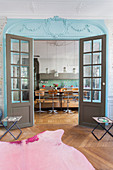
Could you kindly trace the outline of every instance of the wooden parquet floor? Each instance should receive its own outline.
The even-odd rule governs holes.
[[[76,109],[75,111],[72,111],[72,113],[68,114],[63,113],[65,112],[59,111],[58,110],[58,114],[48,114],[50,113],[46,111],[46,112],[39,114],[36,112],[35,117],[35,124],[71,124],[78,125],[78,112]]]
[[[42,115],[42,119],[46,119],[46,121],[40,123],[41,117],[41,115],[38,115],[36,112],[35,117],[35,124],[33,127],[23,128],[22,131],[23,132],[19,139],[20,140],[26,139],[35,135],[43,131],[48,130],[64,129],[64,134],[62,138],[62,141],[66,144],[72,146],[82,152],[87,158],[95,168],[97,170],[113,170],[113,139],[110,135],[106,134],[106,135],[102,140],[98,142],[93,136],[91,133],[91,131],[92,129],[84,127],[77,125],[77,120],[78,118],[77,113],[73,114],[73,117],[71,114],[69,115],[62,113],[61,113],[58,115],[50,115],[46,114]],[[8,133],[3,139],[2,137],[2,141],[11,141],[13,140],[12,136]],[[70,122],[61,123],[65,120],[63,119],[69,119],[69,116],[74,119],[77,119],[72,121],[72,125]],[[105,132],[102,130],[96,130],[96,133],[99,135],[103,134]],[[0,130],[0,136],[4,131],[1,127]],[[13,130],[13,133],[16,135],[18,133],[17,130]],[[51,119],[51,121],[49,121],[47,120]],[[113,129],[111,131],[113,134]],[[53,123],[52,120],[52,116],[53,118]],[[59,118],[60,116],[60,120],[59,122]]]

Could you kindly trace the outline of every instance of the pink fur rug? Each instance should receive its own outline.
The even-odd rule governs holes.
[[[13,142],[0,142],[0,170],[94,170],[93,166],[90,163],[82,153],[76,149],[65,144],[61,141],[61,138],[64,132],[64,130],[60,129],[59,130],[53,131],[46,131],[26,140]]]

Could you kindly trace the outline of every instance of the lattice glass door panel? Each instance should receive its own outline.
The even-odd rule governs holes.
[[[102,66],[102,41],[101,39],[97,39],[97,40],[84,41],[83,46],[83,79],[83,101],[86,102],[101,102],[101,88]]]
[[[11,39],[11,48],[10,52],[11,56],[11,89],[12,103],[23,102],[28,102],[29,100],[29,90],[30,84],[29,67],[29,55],[30,57],[29,50],[29,41],[18,40],[16,39]]]

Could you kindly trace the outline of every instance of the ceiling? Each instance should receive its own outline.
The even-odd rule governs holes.
[[[112,19],[113,17],[113,0],[0,0],[0,16],[6,16],[9,18],[49,18],[55,16],[63,17],[63,18],[82,19]]]

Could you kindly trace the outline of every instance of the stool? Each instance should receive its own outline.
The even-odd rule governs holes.
[[[73,91],[64,91],[64,96],[68,97],[67,98],[66,101],[67,99],[67,110],[64,110],[65,113],[74,113],[70,110],[69,109],[69,105],[70,101],[69,100],[70,96],[73,96]]]
[[[6,129],[6,131],[0,138],[1,139],[3,137],[9,132],[14,138],[16,141],[18,139],[22,132],[22,131],[17,124],[17,122],[23,117],[21,116],[16,116],[12,117],[7,117],[2,120],[0,120],[0,124]],[[20,132],[18,136],[16,137],[14,136],[10,130],[14,127],[14,126],[18,127],[16,128],[19,129]],[[8,128],[2,123],[5,122],[10,122],[11,123],[12,121],[12,126],[11,124],[9,128]]]
[[[79,99],[79,89],[77,88],[72,88],[73,94],[75,101],[78,101]],[[74,91],[75,91],[75,92],[74,93]]]
[[[68,89],[66,88],[61,88],[61,91],[66,91]]]
[[[40,113],[43,112],[47,112],[42,110],[41,109],[41,102],[43,101],[44,103],[44,98],[42,101],[41,96],[43,97],[44,95],[44,91],[40,90],[36,90],[35,93],[36,98],[38,96],[40,98],[37,99],[37,103],[39,103],[39,110],[37,111],[35,111]]]
[[[54,98],[57,93],[57,90],[51,89],[53,90],[49,90],[48,92],[51,97],[52,95],[52,110],[49,110],[49,113],[58,113],[57,110],[54,110]]]
[[[96,127],[94,127],[94,128],[91,133],[92,133],[95,138],[99,141],[108,133],[109,135],[113,137],[113,133],[112,135],[111,132],[108,131],[113,127],[113,121],[107,117],[92,117],[97,123]],[[105,133],[99,138],[94,134],[94,130],[99,126],[102,127],[105,131]],[[101,124],[105,124],[106,123],[111,124],[109,128],[107,129]]]

